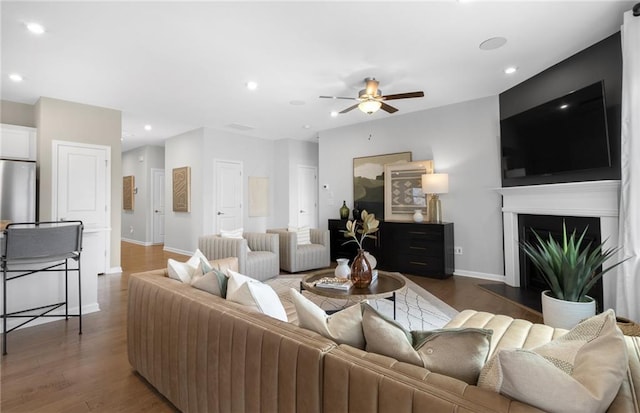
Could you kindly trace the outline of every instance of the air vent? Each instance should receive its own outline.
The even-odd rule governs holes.
[[[243,131],[245,131],[254,130],[255,128],[251,126],[239,124],[232,123],[232,124],[227,125],[227,127],[238,130]]]

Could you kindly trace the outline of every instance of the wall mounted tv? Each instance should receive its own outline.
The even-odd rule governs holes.
[[[609,142],[606,107],[603,80],[595,83],[500,121],[501,136],[502,166],[503,183],[508,182],[514,183],[518,180],[538,176],[547,176],[567,174],[572,172],[611,167],[611,150]]]

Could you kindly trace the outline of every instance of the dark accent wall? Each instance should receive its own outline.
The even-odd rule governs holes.
[[[562,173],[545,176],[535,176],[509,179],[503,178],[502,187],[571,182],[616,179],[620,179],[620,153],[622,74],[621,36],[619,32],[566,59],[499,95],[500,115],[501,120],[601,80],[604,80],[611,159],[611,167]]]

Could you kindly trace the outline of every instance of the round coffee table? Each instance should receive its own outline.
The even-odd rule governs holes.
[[[326,297],[338,299],[354,299],[360,301],[368,299],[374,299],[385,298],[394,302],[394,320],[396,316],[396,292],[402,289],[406,286],[406,280],[398,273],[394,273],[383,271],[378,271],[377,279],[366,288],[358,288],[352,287],[348,291],[328,288],[316,287],[315,283],[323,277],[334,277],[334,268],[329,268],[313,272],[303,278],[300,284],[300,291],[306,290],[314,294]]]

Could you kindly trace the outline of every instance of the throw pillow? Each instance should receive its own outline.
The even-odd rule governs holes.
[[[366,350],[372,352],[392,357],[398,360],[424,367],[430,371],[456,378],[470,384],[476,384],[478,377],[490,351],[492,330],[473,328],[463,328],[441,329],[426,331],[407,331],[400,324],[382,315],[369,305],[363,304],[363,330],[366,343]]]
[[[227,271],[229,277],[227,285],[226,299],[230,301],[245,305],[254,308],[258,311],[277,319],[284,321],[288,321],[286,312],[276,292],[268,285],[245,275],[243,275],[232,270]]]
[[[299,326],[316,332],[327,338],[334,340],[337,344],[347,344],[360,349],[364,349],[365,343],[362,327],[362,315],[361,308],[359,304],[354,305],[328,316],[320,307],[305,297],[295,289],[291,288],[290,293],[293,302],[295,306],[298,317],[298,322]]]
[[[582,412],[605,412],[617,394],[627,370],[628,358],[623,335],[617,327],[614,311],[609,310],[580,323],[565,335],[548,343],[530,350],[518,349],[503,350],[496,353],[483,368],[478,385],[501,393],[549,412],[577,413]]]
[[[200,267],[200,271],[196,270],[192,278],[191,283],[192,287],[205,291],[220,297],[225,298],[227,293],[227,288],[228,278],[223,272],[213,268],[212,267],[207,260],[202,260]]]
[[[168,259],[167,268],[168,275],[170,278],[178,280],[184,283],[190,283],[192,277],[197,270],[203,260],[208,262],[207,259],[201,251],[197,249],[192,257],[187,261],[183,263],[173,259]]]
[[[304,226],[298,227],[289,226],[288,229],[289,232],[296,232],[297,234],[297,245],[307,245],[311,244],[310,235],[310,229],[308,226]]]
[[[219,235],[223,238],[239,239],[243,239],[243,228],[237,228],[239,229],[229,230],[221,230]],[[251,252],[251,248],[247,245],[247,252]]]

